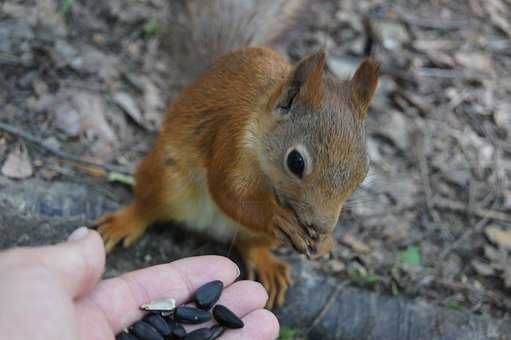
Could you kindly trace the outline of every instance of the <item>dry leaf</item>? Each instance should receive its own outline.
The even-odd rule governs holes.
[[[141,112],[132,96],[124,92],[118,92],[113,95],[113,99],[118,106],[130,117],[138,124],[143,127],[143,120]]]
[[[486,8],[490,18],[496,26],[504,32],[511,38],[511,24],[508,18],[505,17],[507,12],[505,4],[498,0],[487,0],[483,2]]]
[[[115,134],[105,118],[105,104],[101,97],[84,92],[80,92],[73,95],[73,102],[75,107],[79,113],[81,118],[81,130],[87,132],[91,132],[95,135],[104,140],[111,143],[115,142],[116,138]]]
[[[507,288],[511,288],[511,263],[508,263],[502,274],[502,279],[503,277],[505,287]]]
[[[504,230],[500,228],[494,226],[490,226],[485,229],[485,234],[491,242],[492,242],[505,249],[511,250],[511,230]]]
[[[107,172],[104,170],[100,168],[91,165],[83,164],[75,164],[74,167],[78,170],[87,174],[94,177],[102,177],[106,176]]]
[[[476,260],[472,260],[471,263],[472,267],[476,270],[477,273],[483,276],[488,276],[495,275],[495,272],[494,268],[487,264]]]
[[[369,246],[351,234],[347,233],[349,234],[344,235],[342,242],[346,244],[350,247],[356,252],[364,254],[369,253],[371,250]]]
[[[0,159],[3,158],[4,154],[7,150],[7,144],[4,138],[1,138],[0,141]]]
[[[467,68],[476,70],[487,73],[492,73],[494,69],[493,61],[490,55],[486,53],[481,53],[477,52],[471,53],[464,52],[460,52],[455,55],[456,61],[461,65]]]
[[[146,79],[144,82],[144,117],[147,122],[154,128],[160,126],[163,118],[163,114],[165,109],[165,103],[161,95],[159,90],[154,83]]]
[[[1,170],[3,175],[10,178],[18,179],[22,179],[30,177],[33,173],[32,165],[30,161],[28,153],[26,149],[20,147],[12,151],[8,156]]]
[[[57,128],[67,134],[68,136],[75,137],[79,135],[81,126],[80,125],[80,114],[72,107],[67,103],[65,103],[57,108],[55,112],[55,124]]]

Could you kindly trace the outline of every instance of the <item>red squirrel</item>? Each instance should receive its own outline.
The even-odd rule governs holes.
[[[97,221],[108,252],[122,239],[127,247],[141,236],[150,224],[157,221],[177,221],[189,228],[226,242],[234,241],[245,262],[250,279],[257,277],[269,293],[267,307],[271,308],[282,304],[291,279],[288,264],[273,256],[270,251],[282,241],[290,243],[294,249],[310,258],[318,257],[330,251],[335,244],[332,234],[345,201],[363,180],[368,172],[368,161],[364,121],[378,82],[378,65],[370,58],[361,63],[351,79],[339,80],[327,70],[324,50],[305,57],[293,66],[282,55],[267,47],[250,47],[282,28],[272,30],[275,24],[282,26],[283,19],[301,4],[299,0],[212,0],[208,3],[197,0],[175,1],[174,20],[180,22],[181,35],[173,40],[189,37],[189,41],[182,41],[188,53],[193,53],[196,40],[215,35],[226,39],[217,39],[209,55],[204,48],[195,50],[203,57],[215,58],[210,67],[186,88],[169,109],[154,146],[139,165],[135,175],[134,200],[129,206],[103,216]],[[177,62],[196,61],[193,55]]]

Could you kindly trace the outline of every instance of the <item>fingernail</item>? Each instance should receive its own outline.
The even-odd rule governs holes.
[[[89,232],[89,229],[83,226],[82,226],[73,231],[68,238],[68,241],[74,241],[82,239],[86,237]]]
[[[240,272],[239,266],[236,265],[236,278],[238,278],[239,277],[241,273]]]

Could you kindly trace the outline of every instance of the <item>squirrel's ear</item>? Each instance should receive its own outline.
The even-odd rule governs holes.
[[[300,99],[310,105],[320,106],[323,96],[323,82],[322,78],[325,67],[325,52],[321,50],[302,59],[295,67],[288,82],[283,87],[280,91],[277,107],[281,114],[287,114],[290,110],[296,97],[299,93]]]
[[[293,74],[293,81],[300,86],[302,86],[305,84],[310,83],[310,85],[317,85],[317,83],[321,81],[324,72],[326,59],[325,52],[324,50],[320,50],[303,58],[295,67]]]
[[[315,107],[319,107],[322,103],[324,92],[324,87],[323,76],[325,69],[326,59],[325,50],[320,50],[302,59],[295,68],[293,75],[293,81],[300,89],[302,99],[309,105]]]
[[[361,63],[351,80],[351,85],[353,100],[362,118],[364,118],[367,112],[378,83],[379,66],[372,58],[368,58]]]

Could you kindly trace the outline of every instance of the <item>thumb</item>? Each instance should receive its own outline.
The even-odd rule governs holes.
[[[80,227],[69,236],[68,241],[56,245],[36,248],[26,248],[22,250],[28,258],[27,261],[38,263],[45,267],[69,293],[74,299],[84,294],[94,287],[104,271],[105,261],[105,253],[102,240],[98,233],[84,227]]]

